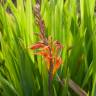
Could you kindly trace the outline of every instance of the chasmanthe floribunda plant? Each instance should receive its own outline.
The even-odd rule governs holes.
[[[31,49],[34,50],[39,50],[33,54],[38,55],[40,55],[44,57],[45,61],[47,64],[48,72],[50,73],[50,77],[52,80],[52,78],[60,66],[61,62],[62,64],[61,54],[63,46],[61,45],[59,41],[55,40],[57,41],[53,41],[51,36],[48,37],[48,39],[45,35],[45,26],[44,22],[41,17],[40,12],[40,4],[39,6],[38,2],[34,8],[34,14],[36,18],[36,22],[39,27],[40,31],[40,33],[38,34],[36,33],[40,39],[40,41],[39,41],[35,44],[31,46]]]
[[[43,42],[45,41],[40,41],[36,43],[36,44],[31,47],[32,50],[34,50],[38,49],[38,52],[34,53],[35,55],[39,55],[43,56],[47,64],[48,71],[52,70],[52,76],[54,76],[54,75],[60,66],[60,65],[62,62],[61,56],[57,53],[60,53],[58,52],[62,50],[62,45],[57,41],[52,42],[50,38],[47,39],[47,44]]]
[[[33,54],[38,55],[39,55],[43,56],[47,64],[48,71],[51,72],[51,80],[53,75],[54,77],[54,75],[60,66],[61,62],[62,64],[61,54],[63,46],[61,45],[59,41],[55,40],[57,41],[53,41],[51,36],[48,37],[48,39],[45,35],[45,26],[44,22],[41,17],[40,12],[40,5],[37,3],[34,9],[34,14],[36,18],[36,22],[40,29],[40,33],[38,33],[40,34],[36,33],[40,39],[40,41],[39,41],[35,44],[31,46],[32,51],[33,50],[37,50],[38,51]]]
[[[31,46],[32,51],[33,50],[37,50],[38,51],[33,54],[38,55],[39,55],[43,56],[45,61],[47,65],[48,72],[49,78],[48,76],[49,80],[49,86],[51,86],[51,82],[54,75],[59,68],[62,62],[61,55],[62,49],[63,47],[60,42],[56,40],[57,41],[52,40],[52,37],[50,36],[47,38],[45,34],[45,26],[44,21],[43,21],[41,16],[40,13],[40,5],[38,2],[34,8],[33,7],[34,12],[34,16],[35,16],[36,23],[38,26],[40,30],[40,32],[38,35],[36,32],[36,34],[40,39],[40,41],[39,41],[35,44]],[[49,87],[49,91],[51,88],[52,87]],[[49,94],[50,95],[51,95],[50,91]]]
[[[0,96],[57,96],[95,96],[96,94],[96,37],[96,15],[95,17],[96,9],[95,11],[96,4],[95,0],[38,0],[16,0],[16,7],[11,0],[0,0],[3,1],[7,1],[0,5],[0,25],[1,37],[0,43],[1,47],[0,54]],[[34,32],[38,32],[38,28],[40,32],[36,34],[39,39],[35,38],[35,35],[31,34]],[[37,43],[33,43],[29,50],[30,43],[34,42],[35,39]],[[30,51],[32,52],[34,56],[30,56]],[[62,52],[63,46],[64,44],[64,49]],[[60,57],[62,53],[62,58]],[[62,44],[61,46],[60,41]]]

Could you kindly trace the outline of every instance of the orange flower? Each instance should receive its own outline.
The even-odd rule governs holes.
[[[51,91],[51,83],[52,83],[51,81],[55,73],[56,73],[60,66],[62,62],[61,57],[62,48],[63,48],[61,44],[57,41],[53,41],[51,36],[50,35],[47,39],[45,32],[46,32],[46,27],[43,19],[42,18],[41,14],[40,13],[40,5],[37,3],[35,7],[33,7],[33,10],[35,18],[36,24],[38,25],[40,32],[39,34],[36,34],[40,39],[43,43],[40,43],[40,42],[36,44],[31,47],[32,50],[39,50],[35,53],[34,54],[43,56],[47,64],[48,72],[48,76],[49,74],[48,79],[49,84],[48,82],[49,87],[48,85],[49,89],[49,94]]]
[[[39,42],[39,43],[36,44],[31,47],[32,50],[40,48],[43,48],[44,46],[44,44]]]
[[[49,71],[50,63],[51,59],[52,59],[48,53],[43,51],[35,53],[35,55],[39,55],[43,56],[47,64],[47,67]]]
[[[58,53],[58,52],[62,50],[63,46],[57,41],[53,42],[49,40],[53,40],[52,39],[48,39],[48,43],[49,41],[48,45],[45,44],[41,42],[39,42],[31,47],[32,50],[41,49],[37,52],[33,54],[38,55],[39,55],[43,56],[45,60],[47,63],[47,67],[49,72],[50,70],[50,65],[51,61],[53,65],[52,73],[53,77],[58,69],[59,69],[62,62],[62,60]]]
[[[56,58],[56,64],[54,65],[53,72],[53,76],[59,68],[62,62],[62,61],[61,57],[57,57],[59,58]]]
[[[62,60],[60,56],[62,54],[60,54],[62,50],[63,46],[57,41],[52,41],[52,38],[50,37],[48,37],[48,41],[46,38],[47,42],[47,45],[42,39],[41,37],[41,40],[41,41],[36,43],[35,45],[31,46],[31,49],[34,50],[39,50],[35,53],[33,54],[38,55],[39,55],[43,56],[47,64],[47,68],[49,72],[51,67],[52,70],[52,75],[54,76],[57,70],[59,69],[62,62]],[[51,62],[53,66],[53,67],[52,69],[51,66]],[[40,35],[41,36],[41,34],[37,34]]]

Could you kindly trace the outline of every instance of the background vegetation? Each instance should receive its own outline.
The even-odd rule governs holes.
[[[69,85],[69,80],[73,80],[75,84],[77,84],[82,90],[86,92],[88,96],[96,96],[96,26],[96,16],[94,11],[95,9],[95,0],[65,0],[67,1],[61,0],[42,0],[41,5],[41,14],[46,26],[46,36],[47,36],[51,35],[54,40],[59,40],[62,44],[64,47],[62,54],[63,63],[57,72],[58,76],[63,80],[63,78],[65,82],[63,86],[60,83],[57,78],[57,74],[54,78],[52,82],[52,96],[77,96],[78,92],[76,93]],[[39,30],[35,22],[32,8],[35,4],[35,0],[17,0],[17,5],[15,6],[12,2],[11,0],[6,0],[8,1],[0,5],[0,96],[48,96],[48,74],[46,69],[46,65],[42,57],[40,56],[34,56],[32,50],[31,50],[27,48],[39,40],[38,39],[34,34],[34,32],[39,32]],[[79,89],[74,85],[73,83],[73,87]]]

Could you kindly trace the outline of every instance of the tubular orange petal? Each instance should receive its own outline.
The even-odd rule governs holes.
[[[56,59],[56,64],[54,65],[53,72],[53,76],[59,68],[61,63],[62,63],[62,61],[61,57],[57,58]]]
[[[43,55],[41,56],[47,57],[48,55],[48,53],[46,52],[41,51],[41,52],[36,53],[39,55]]]
[[[49,46],[46,46],[42,49],[45,50],[49,50]]]
[[[43,48],[45,45],[41,43],[36,43],[38,44],[33,45],[30,49],[34,50],[35,49]]]
[[[50,60],[52,59],[47,52],[42,51],[40,52],[34,53],[35,55],[39,55],[43,56],[47,64],[48,71],[50,68]]]

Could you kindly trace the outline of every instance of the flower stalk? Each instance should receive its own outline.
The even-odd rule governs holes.
[[[40,39],[41,40],[34,45],[32,46],[31,47],[32,50],[37,50],[37,52],[33,54],[38,55],[40,55],[44,57],[46,64],[47,62],[48,76],[48,96],[52,96],[52,91],[51,93],[52,87],[52,81],[53,77],[58,69],[59,69],[61,62],[62,64],[61,55],[58,54],[62,51],[63,46],[57,41],[53,41],[50,35],[48,38],[45,36],[45,29],[46,29],[44,21],[41,16],[40,11],[40,3],[37,2],[33,9],[34,14],[35,18],[35,21],[38,27],[39,27],[40,33],[35,35],[39,36]]]

